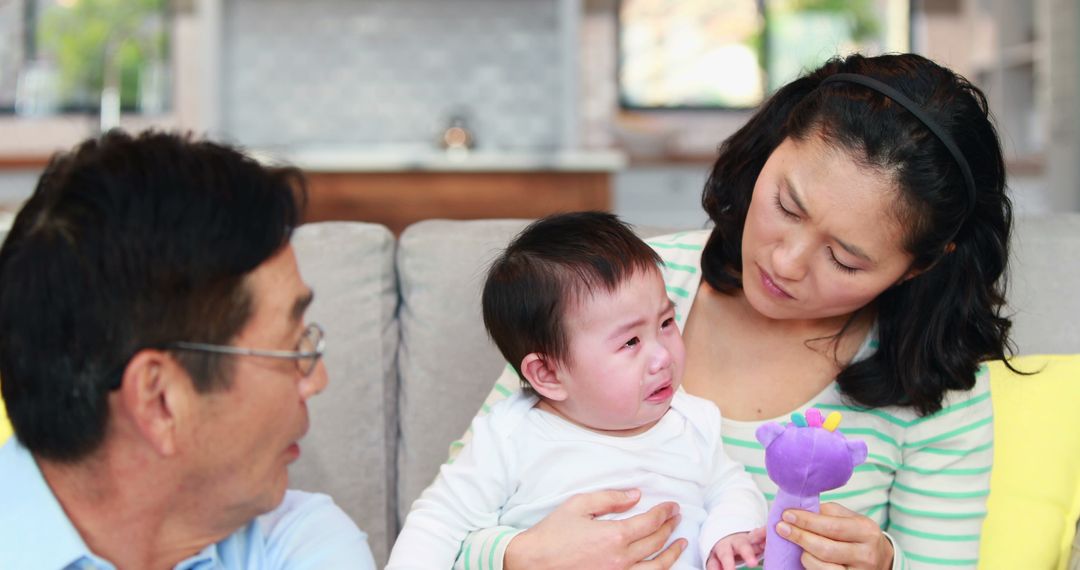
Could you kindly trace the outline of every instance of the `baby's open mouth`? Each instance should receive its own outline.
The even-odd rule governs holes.
[[[647,396],[645,401],[655,402],[664,401],[671,397],[673,390],[670,382],[662,385]]]

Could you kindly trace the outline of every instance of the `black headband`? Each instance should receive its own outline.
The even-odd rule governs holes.
[[[825,78],[818,86],[823,86],[830,83],[843,82],[858,84],[879,92],[903,107],[923,123],[947,148],[960,168],[969,194],[969,203],[965,215],[965,220],[974,209],[976,200],[976,188],[972,172],[962,152],[949,134],[918,105],[904,94],[883,82],[868,76],[850,73],[838,73]]]

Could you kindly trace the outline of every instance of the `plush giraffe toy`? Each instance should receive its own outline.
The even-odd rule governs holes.
[[[842,416],[834,411],[823,421],[820,410],[809,408],[805,415],[795,412],[792,416],[792,422],[784,426],[778,423],[763,424],[756,430],[756,438],[766,449],[766,469],[771,480],[777,484],[778,492],[769,513],[766,531],[765,566],[767,570],[800,570],[804,568],[800,560],[802,548],[778,535],[775,529],[785,509],[798,509],[820,513],[820,493],[840,487],[848,481],[855,467],[866,460],[867,450],[865,442],[847,439],[837,430]]]

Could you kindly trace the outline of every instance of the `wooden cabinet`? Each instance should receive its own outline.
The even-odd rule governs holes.
[[[562,211],[611,209],[611,173],[607,171],[517,171],[483,172],[473,171],[317,172],[307,171],[309,200],[304,221],[351,220],[373,222],[386,225],[397,235],[411,223],[425,219],[533,218]]]

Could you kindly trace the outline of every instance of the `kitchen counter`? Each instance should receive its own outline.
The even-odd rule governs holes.
[[[332,147],[319,149],[264,149],[248,151],[266,164],[288,164],[304,170],[307,181],[309,199],[304,221],[353,220],[382,223],[398,234],[411,223],[425,219],[534,218],[557,212],[581,210],[611,210],[612,174],[626,166],[626,157],[617,151],[571,151],[544,153],[479,151],[447,152],[415,147],[381,147],[374,149]]]
[[[267,163],[288,163],[308,172],[609,172],[623,169],[627,164],[626,156],[616,150],[586,150],[546,152],[500,151],[477,150],[467,151],[443,151],[421,146],[402,145],[371,148],[357,147],[340,147],[292,149],[254,149],[250,151],[255,157]]]

